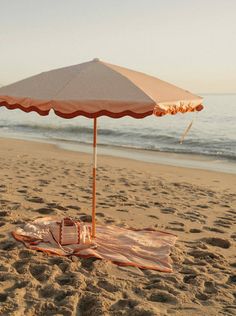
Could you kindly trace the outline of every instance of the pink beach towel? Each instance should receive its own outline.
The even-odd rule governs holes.
[[[123,228],[111,225],[97,225],[96,247],[92,246],[85,249],[76,250],[77,245],[69,245],[70,249],[74,250],[73,255],[77,255],[84,258],[95,257],[101,259],[109,260],[119,265],[126,266],[135,266],[144,269],[151,269],[166,272],[172,272],[171,260],[169,256],[171,248],[175,243],[177,238],[174,234],[147,229],[139,230]],[[58,220],[47,217],[36,220],[30,224],[26,224],[23,228],[19,228],[13,232],[13,236],[18,240],[23,242],[27,248],[43,251],[52,254],[64,256],[68,256],[68,253],[51,239],[49,232],[49,225]]]

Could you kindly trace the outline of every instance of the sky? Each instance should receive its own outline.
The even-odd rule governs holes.
[[[80,63],[96,58],[115,64],[147,73],[196,93],[236,93],[236,0],[96,0],[0,0],[1,23],[0,28],[0,84],[5,85],[35,74],[52,69]]]

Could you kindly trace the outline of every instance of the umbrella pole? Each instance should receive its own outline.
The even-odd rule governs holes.
[[[96,236],[96,219],[95,221],[96,213],[96,177],[97,159],[97,118],[94,118],[93,141],[93,187],[92,206],[92,237],[95,238]]]

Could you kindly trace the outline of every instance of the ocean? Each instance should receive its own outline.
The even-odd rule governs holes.
[[[236,94],[201,94],[204,98],[204,110],[198,113],[180,114],[174,116],[156,117],[152,116],[141,120],[128,117],[120,119],[113,119],[105,117],[98,118],[98,142],[101,153],[128,157],[139,154],[139,159],[154,162],[155,155],[164,161],[162,153],[174,153],[176,158],[178,153],[181,160],[186,160],[186,154],[191,155],[196,160],[202,161],[204,156],[207,162],[212,161],[222,166],[228,164],[228,171],[236,172]],[[33,140],[54,143],[64,148],[82,151],[90,151],[88,145],[92,143],[93,139],[93,120],[81,117],[68,120],[57,117],[52,113],[47,117],[41,117],[36,113],[25,113],[19,110],[10,111],[2,107],[0,110],[0,137],[8,137]],[[182,145],[180,143],[181,137],[187,127],[193,119],[193,124]],[[152,159],[147,158],[147,152]],[[202,157],[197,160],[196,157]]]

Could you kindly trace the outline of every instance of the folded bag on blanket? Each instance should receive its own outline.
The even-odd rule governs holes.
[[[77,222],[68,217],[65,218],[64,218],[59,222],[54,222],[49,226],[49,230],[53,237],[57,243],[63,246],[65,245],[78,244],[87,245],[91,244],[91,229],[85,224],[77,221]]]
[[[52,243],[53,241],[58,244],[59,248],[61,248],[64,252],[68,254],[72,254],[77,251],[91,247],[91,248],[95,248],[96,244],[92,242],[91,237],[91,227],[90,227],[84,223],[75,221],[67,216],[60,221],[56,221],[52,222],[49,226],[49,236],[45,238]],[[72,246],[73,244],[73,248],[67,246]]]

